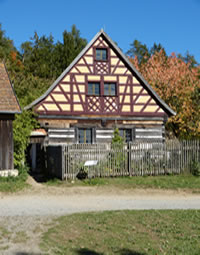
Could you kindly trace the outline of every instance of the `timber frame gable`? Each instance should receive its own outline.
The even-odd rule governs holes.
[[[170,116],[175,115],[175,113],[156,93],[129,61],[107,34],[102,29],[73,61],[67,68],[41,97],[37,99],[24,109],[33,108],[40,118],[81,119],[99,119],[103,118],[110,119],[125,119],[150,118],[165,119]],[[100,57],[104,53],[104,59],[97,59],[97,50]],[[89,89],[91,89],[97,94],[91,94]]]

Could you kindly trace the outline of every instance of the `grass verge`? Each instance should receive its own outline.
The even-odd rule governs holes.
[[[0,192],[10,193],[14,192],[19,191],[29,186],[26,182],[28,175],[27,173],[28,171],[27,167],[24,166],[19,169],[19,175],[16,177],[0,177]]]
[[[140,255],[171,254],[180,254],[195,255],[200,254],[200,210],[170,210],[156,211],[152,210],[150,211],[124,211],[74,214],[69,216],[62,217],[56,220],[55,226],[50,228],[47,232],[43,234],[41,245],[41,249],[49,254],[96,255],[118,254],[119,255]]]
[[[76,180],[72,183],[68,181],[61,181],[57,179],[51,180],[46,183],[48,185],[64,187],[81,186],[114,186],[118,188],[124,189],[139,188],[146,189],[144,188],[163,189],[190,189],[195,192],[200,192],[200,177],[193,176],[188,174],[189,175],[158,176],[130,177],[108,178],[98,178],[90,179],[92,180],[87,179],[80,181],[81,180]]]

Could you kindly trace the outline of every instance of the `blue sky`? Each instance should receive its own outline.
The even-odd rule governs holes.
[[[136,39],[150,47],[152,46],[154,42],[162,44],[169,55],[172,52],[185,54],[187,50],[200,62],[200,0],[105,0],[33,0],[0,0],[0,22],[8,37],[14,41],[16,47],[19,47],[21,43],[31,38],[36,30],[39,36],[53,34],[55,41],[62,40],[62,34],[64,30],[70,31],[73,24],[80,30],[82,37],[90,41],[97,32],[103,27],[105,31],[116,43],[125,52],[130,48],[130,44]]]

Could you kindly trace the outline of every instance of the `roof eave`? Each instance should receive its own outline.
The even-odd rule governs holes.
[[[21,111],[0,111],[0,114],[21,114],[23,112]]]

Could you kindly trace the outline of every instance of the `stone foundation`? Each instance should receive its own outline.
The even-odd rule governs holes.
[[[18,176],[18,170],[14,169],[10,169],[8,170],[0,170],[0,177],[7,177],[11,176],[15,177]]]

